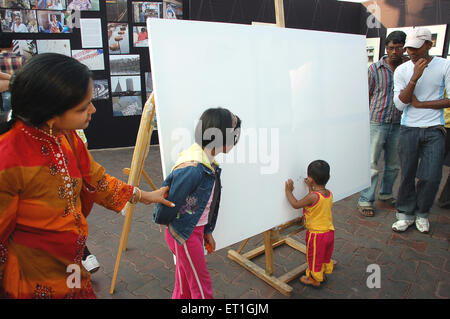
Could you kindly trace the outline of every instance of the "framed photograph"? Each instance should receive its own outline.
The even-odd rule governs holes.
[[[366,38],[366,46],[368,62],[368,66],[369,66],[373,63],[377,62],[379,60],[380,48],[380,38]]]
[[[37,47],[36,40],[12,40],[13,46],[13,52],[22,56],[27,60],[33,56],[37,54]]]
[[[443,54],[444,42],[446,34],[446,30],[447,26],[445,23],[441,25],[420,26],[423,27],[428,28],[431,32],[432,36],[433,46],[429,52],[429,55],[434,56],[442,56]],[[407,34],[413,29],[412,25],[411,27],[393,28],[388,28],[387,31],[387,35],[388,35],[393,31],[397,31],[397,30],[405,32]]]
[[[111,76],[111,88],[112,96],[137,95],[141,95],[141,77],[136,75],[137,76]]]
[[[130,53],[129,36],[128,28],[128,24],[124,23],[108,23],[107,27],[108,31],[108,40],[109,54],[126,54]]]
[[[109,89],[108,80],[106,79],[102,79],[100,80],[94,80],[93,83],[93,100],[108,99],[109,97]]]
[[[31,5],[32,9],[49,10],[65,10],[66,8],[66,0],[30,0]]]
[[[21,10],[1,9],[0,14],[1,28],[3,32],[26,33],[34,33],[38,31],[38,25],[36,17],[36,12],[33,10]]]
[[[134,26],[133,29],[133,45],[136,47],[148,47],[148,36],[147,27],[145,26]]]
[[[127,116],[142,115],[142,99],[140,95],[135,96],[117,96],[112,98],[113,104],[113,117],[123,116]]]
[[[162,2],[144,2],[140,1],[138,2],[133,2],[133,22],[138,23],[145,23],[147,18],[162,18]]]
[[[116,0],[114,1],[106,1],[106,7],[107,21],[116,22],[126,22],[128,21],[127,2],[126,0]]]
[[[152,77],[151,72],[145,72],[145,78],[146,92],[148,93],[152,93],[153,91]]]
[[[110,70],[112,76],[117,75],[140,75],[140,55],[110,55]]]
[[[183,14],[182,3],[181,1],[173,0],[165,0],[163,3],[163,18],[168,19],[183,19]]]
[[[67,0],[67,9],[69,10],[90,11],[100,11],[99,0]]]
[[[73,30],[67,25],[65,13],[60,11],[50,11],[38,10],[37,13],[39,28],[39,33],[69,33]]]
[[[104,58],[103,49],[84,49],[80,50],[72,50],[72,57],[89,67],[90,70],[103,70],[105,69],[104,62]]]
[[[71,53],[70,40],[66,39],[60,39],[56,40],[36,40],[37,44],[37,50],[38,54],[51,52],[56,53],[63,54],[70,57]]]
[[[0,7],[2,8],[21,9],[31,9],[30,1],[28,0],[0,0]]]

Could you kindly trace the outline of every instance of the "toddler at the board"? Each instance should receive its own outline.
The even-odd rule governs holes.
[[[331,259],[334,247],[334,229],[331,210],[333,201],[332,193],[325,186],[330,177],[330,168],[328,163],[322,160],[317,160],[310,163],[307,170],[308,177],[303,180],[309,188],[309,192],[302,200],[297,200],[292,193],[294,189],[293,182],[290,178],[285,184],[285,190],[287,198],[292,207],[296,209],[303,208],[303,213],[307,230],[306,235],[307,261],[308,267],[306,271],[306,276],[302,276],[300,280],[303,284],[318,287],[325,279],[325,274],[331,274],[333,270],[333,263]]]
[[[214,251],[216,244],[212,235],[217,219],[221,193],[220,169],[214,158],[220,153],[228,153],[238,142],[241,122],[239,118],[228,110],[223,108],[213,108],[205,111],[195,129],[195,143],[180,154],[178,159],[162,185],[171,187],[167,199],[175,203],[175,207],[168,209],[162,205],[156,205],[154,215],[154,222],[168,226],[165,231],[166,242],[176,259],[175,284],[172,299],[213,299],[212,282],[207,268],[204,247],[210,252]]]

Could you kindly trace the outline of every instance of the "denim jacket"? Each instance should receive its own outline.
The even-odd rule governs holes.
[[[181,153],[171,172],[164,181],[162,186],[169,186],[168,200],[175,203],[175,207],[169,207],[159,204],[156,205],[153,217],[154,222],[163,216],[171,215],[175,216],[168,224],[169,231],[173,238],[182,246],[193,232],[210,198],[214,185],[214,193],[208,217],[208,222],[204,229],[205,233],[213,233],[217,219],[220,199],[221,188],[220,177],[221,170],[215,161],[212,165],[203,150],[198,144],[193,144],[190,148]],[[159,221],[159,223],[165,224],[164,219]]]

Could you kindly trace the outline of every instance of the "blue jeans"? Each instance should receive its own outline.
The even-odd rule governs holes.
[[[436,197],[442,175],[442,169],[445,151],[445,135],[443,130],[438,127],[422,128],[401,126],[399,142],[399,153],[401,168],[401,178],[397,202],[397,218],[400,220],[413,220],[417,217],[427,218]]]
[[[359,206],[368,207],[372,207],[375,200],[375,194],[378,183],[379,174],[378,167],[378,162],[384,149],[384,164],[379,193],[379,198],[382,200],[386,200],[393,197],[393,186],[400,168],[398,153],[398,142],[399,138],[400,124],[382,123],[370,122],[370,156],[371,186],[361,192],[358,204]]]

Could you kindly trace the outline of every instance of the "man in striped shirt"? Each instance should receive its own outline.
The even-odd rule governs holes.
[[[405,51],[403,47],[406,39],[406,34],[401,31],[394,31],[388,35],[385,41],[387,55],[369,67],[368,73],[370,120],[370,157],[371,185],[360,193],[360,197],[358,201],[358,210],[363,216],[370,217],[375,216],[374,204],[379,175],[378,166],[378,162],[384,149],[384,164],[378,198],[393,208],[395,207],[395,200],[392,192],[394,183],[400,168],[397,149],[400,126],[400,119],[401,115],[395,106],[393,100],[393,93],[394,83],[393,79],[395,69],[406,60],[403,55]]]

